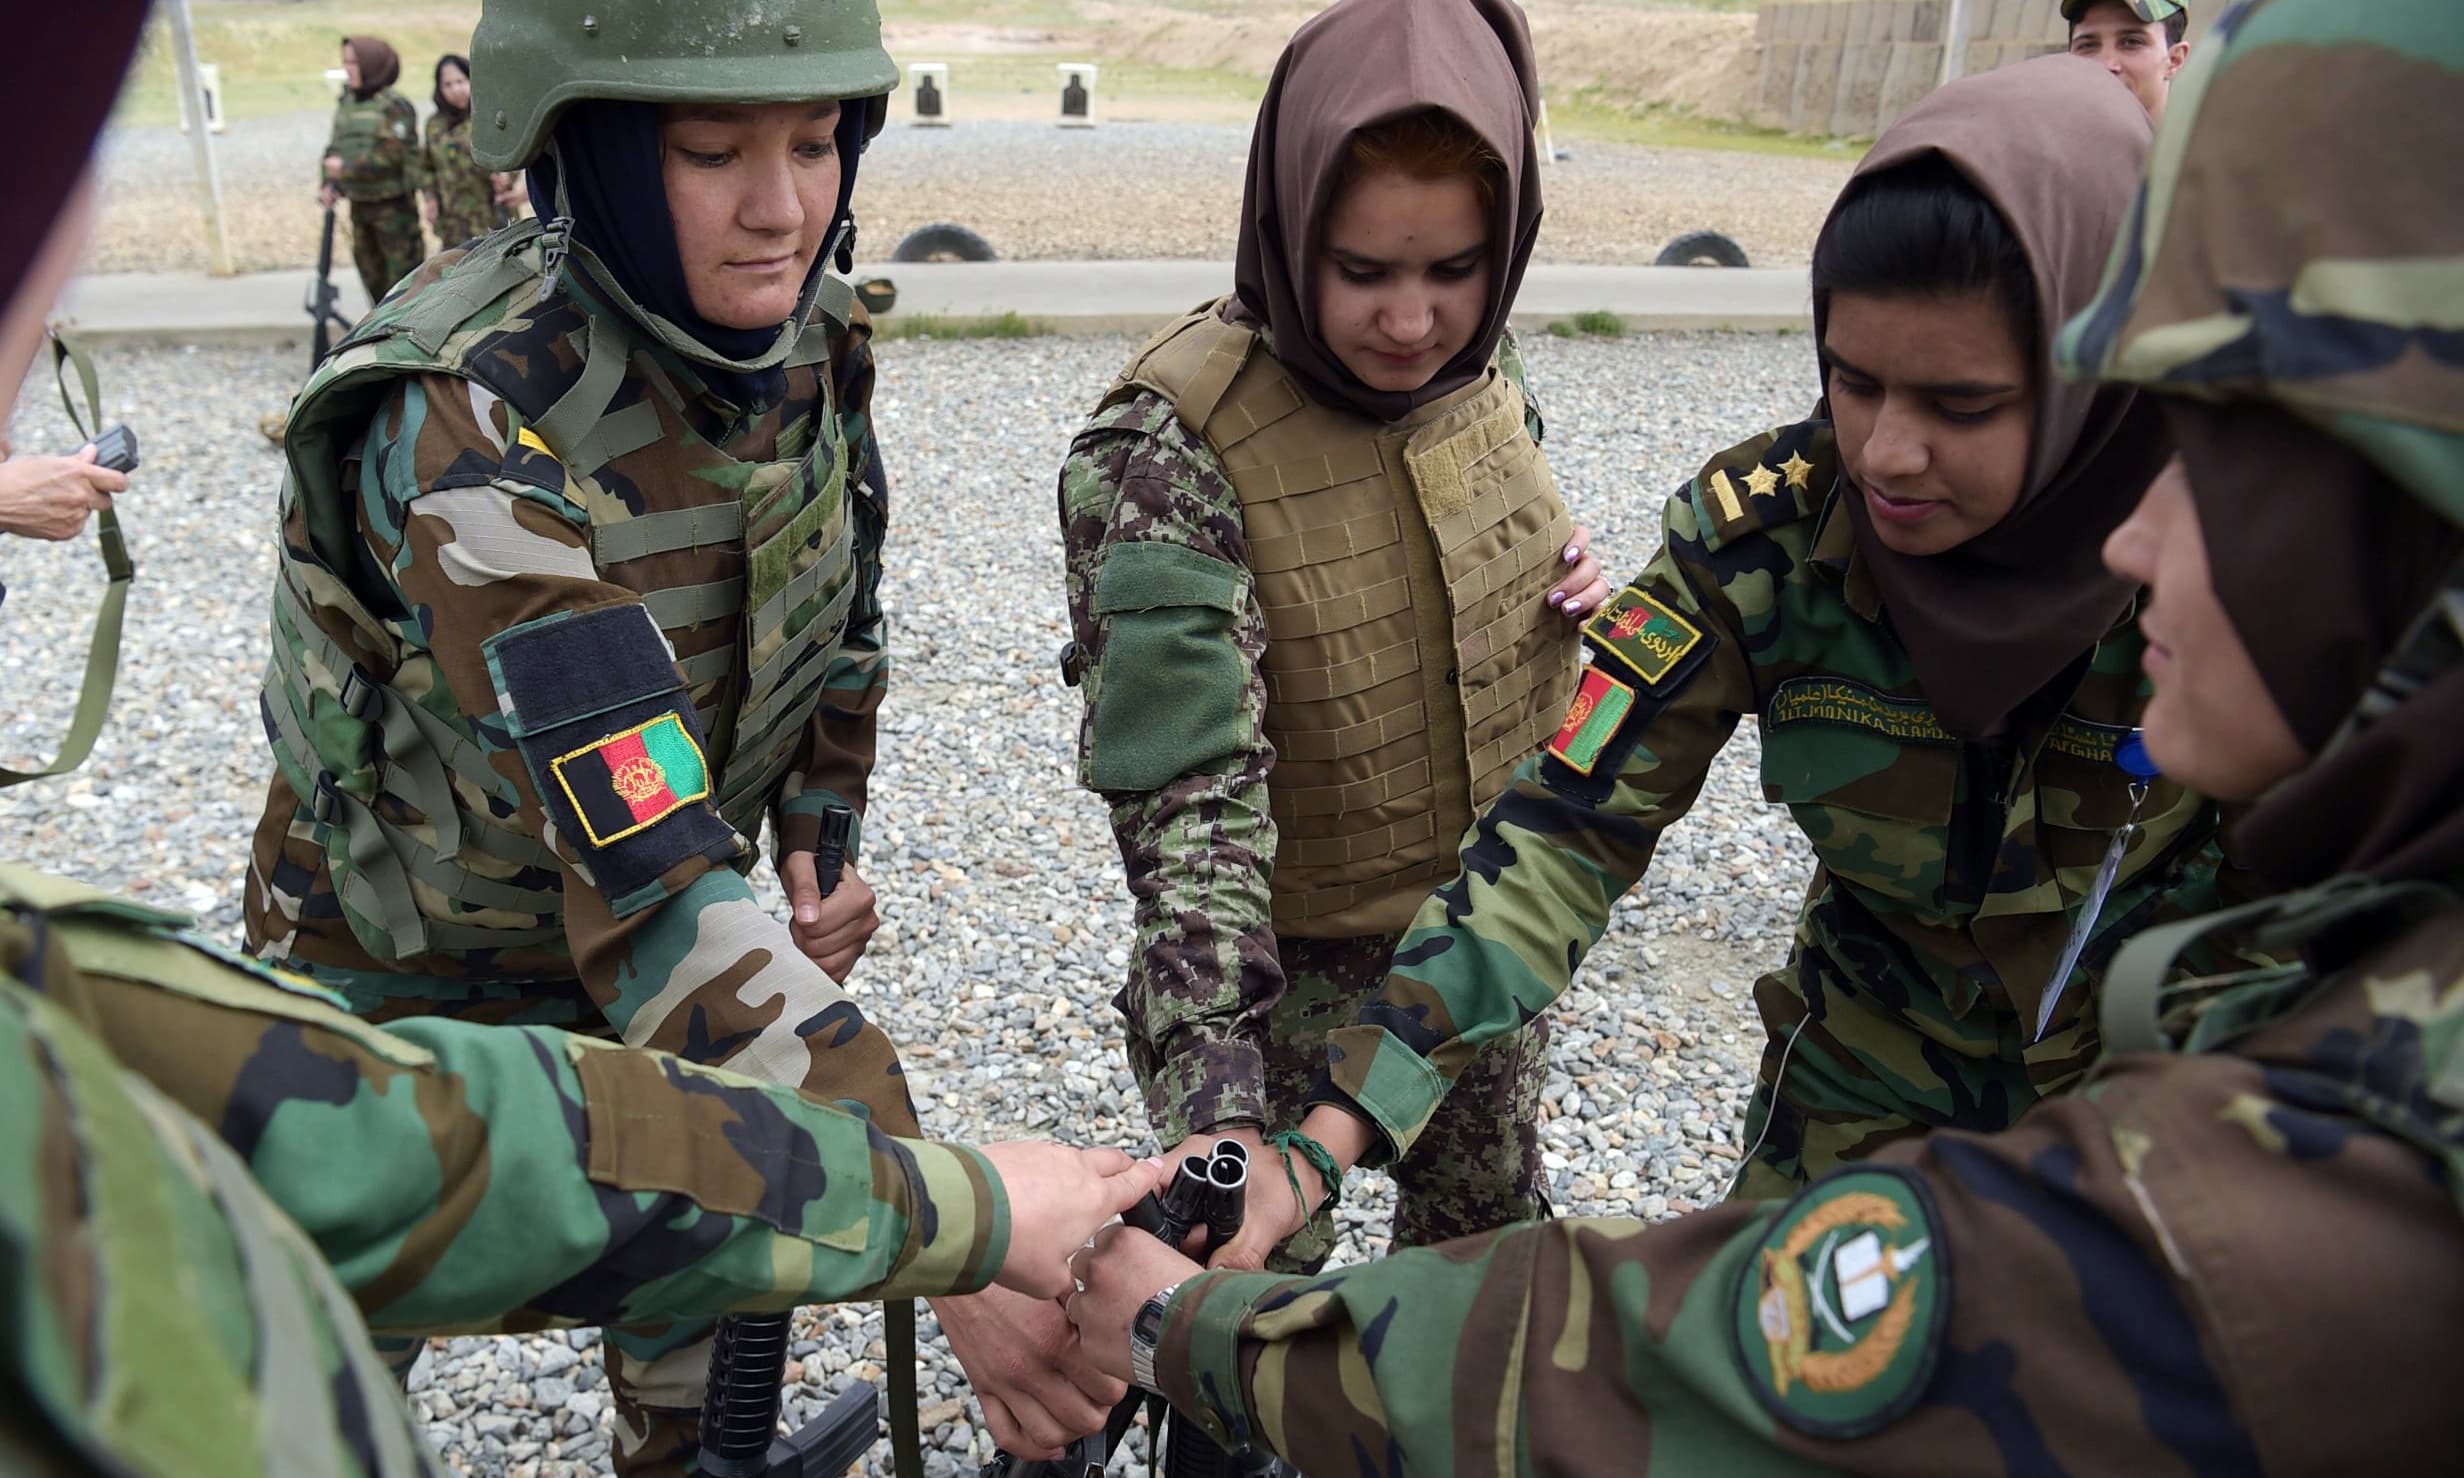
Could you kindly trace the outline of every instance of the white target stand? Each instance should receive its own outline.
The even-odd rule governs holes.
[[[1058,124],[1066,128],[1090,128],[1096,125],[1095,95],[1099,68],[1093,63],[1061,63],[1056,66],[1060,81]]]
[[[223,88],[218,65],[201,63],[197,69],[200,106],[208,132],[217,136],[227,132]]]
[[[950,108],[949,68],[946,63],[916,62],[907,67],[913,127],[950,127],[953,121]]]

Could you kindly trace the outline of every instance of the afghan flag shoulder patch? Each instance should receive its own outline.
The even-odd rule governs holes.
[[[1592,665],[1586,667],[1560,728],[1546,746],[1546,752],[1585,777],[1591,775],[1609,741],[1636,705],[1636,690]]]
[[[1706,633],[1667,604],[1633,585],[1621,590],[1584,625],[1583,634],[1600,653],[1629,671],[1656,694],[1706,643]]]
[[[702,749],[679,714],[671,710],[632,728],[606,736],[553,760],[551,769],[578,814],[589,843],[602,848],[644,830],[710,793],[708,766]]]

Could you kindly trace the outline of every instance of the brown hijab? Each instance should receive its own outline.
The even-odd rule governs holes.
[[[388,43],[374,36],[355,35],[344,37],[344,43],[351,47],[360,67],[361,85],[353,91],[355,96],[364,100],[373,97],[393,85],[400,77],[400,63],[398,55]]]
[[[2303,748],[2316,755],[2325,749],[2447,575],[2464,541],[2464,531],[2412,496],[2348,444],[2266,402],[2201,403],[2167,395],[2162,398],[2189,477],[2217,598]],[[2401,704],[2264,797],[2234,833],[2244,857],[2272,887],[2300,888],[2349,871],[2385,878],[2451,880],[2464,874],[2464,667],[2451,666],[2409,694]]]
[[[2105,569],[2100,552],[2106,536],[2126,518],[2169,455],[2159,415],[2130,389],[2069,383],[2052,372],[2051,343],[2061,325],[2091,301],[2142,174],[2152,133],[2143,109],[2101,66],[2056,55],[1950,83],[1914,106],[1878,138],[1844,191],[1894,168],[1938,156],[1981,194],[2017,236],[2032,266],[2037,304],[2036,412],[2029,475],[2020,502],[2000,524],[1956,549],[1924,558],[1898,554],[1881,543],[1862,496],[1845,497],[1859,547],[1931,705],[1947,729],[1970,739],[1995,735],[2012,712],[2071,668],[2128,608],[2136,586]],[[1816,339],[1822,334],[1828,302],[1816,295]]]
[[[1235,317],[1269,328],[1278,361],[1320,399],[1387,423],[1472,382],[1487,370],[1532,251],[1542,211],[1533,134],[1537,94],[1536,65],[1524,14],[1511,0],[1340,0],[1298,29],[1276,65],[1254,131],[1237,252]],[[1372,125],[1430,107],[1445,110],[1475,131],[1506,164],[1489,235],[1493,250],[1487,311],[1478,334],[1425,386],[1411,393],[1374,391],[1346,370],[1317,335],[1314,259],[1353,135]]]

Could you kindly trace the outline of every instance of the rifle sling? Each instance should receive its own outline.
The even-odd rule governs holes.
[[[0,789],[73,771],[89,757],[107,714],[116,678],[125,603],[134,572],[115,511],[106,508],[96,514],[97,533],[108,584],[94,621],[78,698],[68,730],[55,759],[48,766],[24,771],[0,765]],[[81,436],[91,442],[101,421],[97,380],[89,359],[55,334],[52,338],[56,376],[67,417]],[[80,416],[68,392],[67,371],[73,367],[78,375],[92,422]]]
[[[911,1299],[894,1299],[883,1302],[890,1430],[894,1472],[898,1478],[922,1478],[920,1419],[917,1388],[917,1343],[915,1302]]]

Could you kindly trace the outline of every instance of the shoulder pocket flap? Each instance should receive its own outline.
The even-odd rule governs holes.
[[[574,613],[559,613],[526,622],[487,638],[483,644],[509,732],[517,739],[531,738],[633,704],[683,690],[683,684],[664,640],[644,607],[632,601]]]
[[[569,1038],[565,1048],[579,1081],[588,1141],[584,1171],[593,1183],[620,1192],[682,1195],[707,1214],[754,1218],[779,1231],[841,1251],[860,1252],[868,1242],[869,1218],[847,1188],[836,1188],[826,1146],[815,1141],[784,1106],[796,1103],[794,1091],[709,1071],[672,1057]],[[849,1185],[870,1185],[849,1175]]]
[[[1763,716],[1761,777],[1766,800],[1786,805],[1834,806],[1881,817],[1939,825],[1948,823],[1958,791],[1961,755],[1955,739],[1946,743],[1905,727],[1907,714],[1886,703],[1811,716],[1782,717],[1768,709]]]
[[[1197,606],[1234,613],[1249,582],[1248,573],[1233,565],[1181,545],[1141,542],[1115,545],[1106,552],[1098,576],[1094,611],[1099,615],[1128,611]]]

